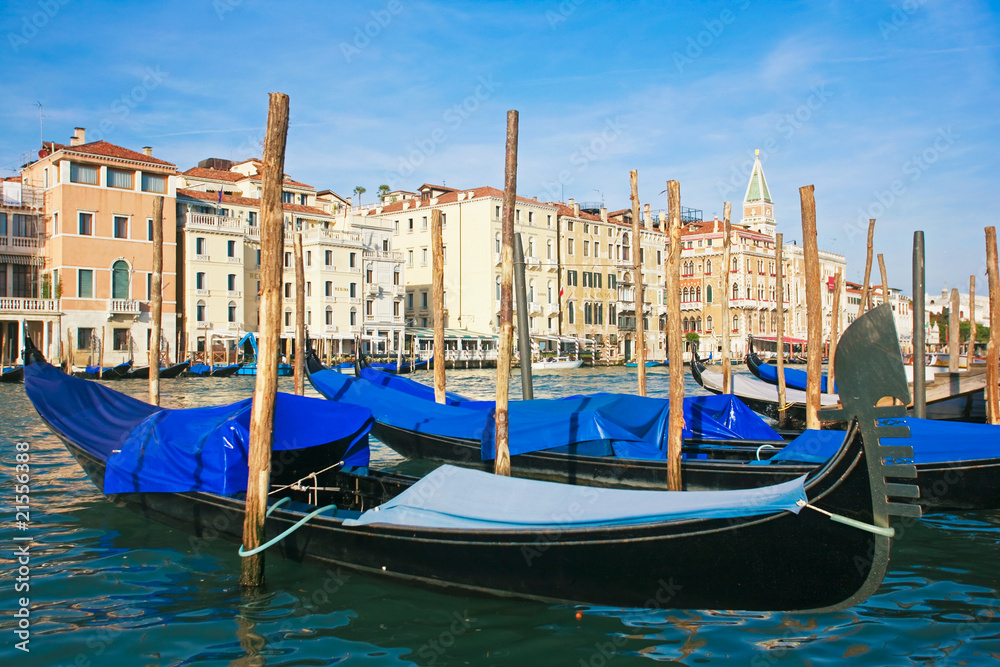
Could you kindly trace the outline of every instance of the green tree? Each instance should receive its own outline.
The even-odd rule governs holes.
[[[361,195],[366,192],[366,188],[359,185],[354,188],[353,192],[357,195],[358,199],[358,205],[361,205]]]
[[[385,196],[389,195],[390,189],[388,184],[381,184],[378,189],[378,194],[380,198],[384,201]]]

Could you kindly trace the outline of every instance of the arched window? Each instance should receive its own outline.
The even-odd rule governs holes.
[[[129,299],[129,265],[123,260],[116,260],[112,267],[112,299]]]
[[[705,261],[705,271],[706,275],[711,275],[712,271],[712,263],[710,259]]]
[[[733,316],[732,329],[733,332],[738,332],[739,330],[739,315],[737,314]]]
[[[349,314],[349,323],[351,327],[356,326],[357,322],[357,310],[355,307],[351,307]]]
[[[553,302],[554,287],[552,281],[548,281],[546,286],[547,296],[547,303],[552,304]]]
[[[697,330],[698,332],[702,332],[702,318],[699,316],[697,319]]]
[[[682,302],[687,302],[688,300],[688,289],[689,288],[685,287],[682,290]]]
[[[713,291],[711,285],[706,285],[706,294],[705,303],[709,303],[709,304],[713,302]]]
[[[529,281],[528,288],[527,300],[530,302],[534,302],[535,298],[535,280],[533,279]]]
[[[204,300],[199,300],[196,305],[196,320],[199,322],[205,322],[205,314],[206,305]]]
[[[697,286],[695,290],[695,296],[694,300],[697,302],[701,302],[701,287]]]
[[[498,302],[501,298],[501,281],[500,276],[497,276],[495,282],[495,295]]]
[[[495,238],[495,253],[501,253],[502,247],[501,232],[497,232]]]
[[[733,257],[732,262],[732,272],[738,272],[739,268],[738,258]]]
[[[732,287],[732,299],[736,300],[737,299],[739,298],[739,285],[735,282]]]
[[[534,237],[529,237],[528,241],[527,254],[528,257],[535,257],[534,248]]]
[[[546,258],[548,259],[552,259],[552,255],[553,243],[551,239],[550,238],[547,242],[546,247]]]
[[[713,330],[713,319],[711,315],[709,315],[706,319],[706,326],[705,331],[710,334]]]
[[[235,301],[230,301],[228,304],[228,322],[236,322],[236,318],[237,308]]]
[[[325,326],[332,326],[333,322],[333,310],[331,306],[327,306],[325,310]]]
[[[759,319],[759,328],[758,333],[764,333],[766,326],[766,317],[764,312],[761,312]]]
[[[687,318],[685,316],[682,321],[683,331],[686,332],[689,330],[689,323]]]

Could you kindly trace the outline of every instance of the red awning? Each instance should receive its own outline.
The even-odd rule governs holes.
[[[783,340],[784,343],[801,344],[805,344],[809,341],[802,339],[788,337],[784,337]],[[772,337],[758,336],[754,336],[754,340],[758,340],[772,342],[777,342],[777,338],[773,336]]]

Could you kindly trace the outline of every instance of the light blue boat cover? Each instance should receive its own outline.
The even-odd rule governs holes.
[[[797,389],[805,391],[807,387],[808,374],[803,370],[783,366],[786,387]],[[776,365],[765,363],[761,363],[758,367],[761,379],[771,384],[778,385],[778,380],[777,369]],[[828,390],[828,377],[825,373],[821,375],[821,392],[826,393]]]
[[[621,394],[602,393],[561,399],[541,399],[509,402],[509,446],[511,455],[541,450],[562,450],[592,456],[614,455],[625,458],[664,459],[665,455],[669,400]],[[432,394],[427,399],[394,388],[402,378],[394,377],[392,382],[379,384],[325,370],[309,374],[316,390],[331,400],[356,404],[370,409],[377,422],[416,432],[476,441],[480,443],[483,461],[494,458],[494,401],[463,401],[453,405],[434,404]],[[744,439],[781,440],[780,436],[734,396],[686,397],[684,404],[684,437],[720,440]]]
[[[913,464],[952,463],[1000,458],[1000,426],[933,420],[906,417],[877,420],[883,425],[904,425],[910,427],[910,439],[892,439],[886,443],[911,445],[914,453]],[[807,430],[772,458],[768,462],[787,461],[821,463],[826,461],[838,451],[844,439],[844,432],[824,430]]]
[[[443,464],[394,499],[362,514],[358,519],[345,519],[344,526],[383,524],[412,527],[475,530],[566,530],[596,527],[602,528],[691,519],[711,519],[756,516],[786,511],[798,514],[799,502],[807,502],[804,486],[805,476],[777,485],[746,490],[720,491],[656,491],[598,488],[509,477]]]
[[[25,390],[40,415],[61,436],[107,462],[104,493],[203,491],[228,495],[245,490],[248,475],[247,454],[251,402],[249,398],[232,405],[189,409],[160,409],[96,383],[66,375],[49,364],[34,363],[25,367]],[[369,411],[355,407],[281,393],[277,395],[273,449],[277,451],[329,445],[332,457],[340,454],[347,466],[366,466],[369,458],[367,435],[373,422]]]

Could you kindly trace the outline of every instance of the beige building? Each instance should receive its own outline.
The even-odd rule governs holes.
[[[395,352],[402,328],[402,256],[390,249],[392,233],[386,224],[352,215],[345,201],[330,190],[321,191],[285,176],[282,195],[285,224],[283,334],[288,352],[294,336],[295,298],[294,235],[302,233],[306,308],[305,319],[309,337],[331,354],[354,354],[358,340],[369,351]],[[259,331],[260,248],[260,162],[254,159],[235,164],[211,158],[180,175],[182,186],[177,197],[180,249],[185,269],[182,276],[184,349],[200,360],[210,339],[215,355],[235,359],[235,344],[246,334]]]
[[[22,174],[25,187],[44,194],[44,218],[39,221],[39,231],[44,230],[42,286],[49,284],[49,293],[59,299],[52,307],[62,315],[58,331],[52,331],[47,322],[42,342],[70,342],[75,351],[73,362],[77,366],[96,364],[103,348],[104,364],[113,365],[133,358],[135,365],[149,364],[150,334],[150,294],[153,257],[152,232],[154,199],[164,196],[163,225],[164,230],[162,364],[176,359],[175,314],[176,269],[174,202],[176,186],[175,165],[152,156],[149,146],[138,152],[102,141],[87,143],[84,128],[77,128],[68,145],[45,142],[37,160],[25,167]],[[54,357],[55,348],[49,347],[49,357]]]

